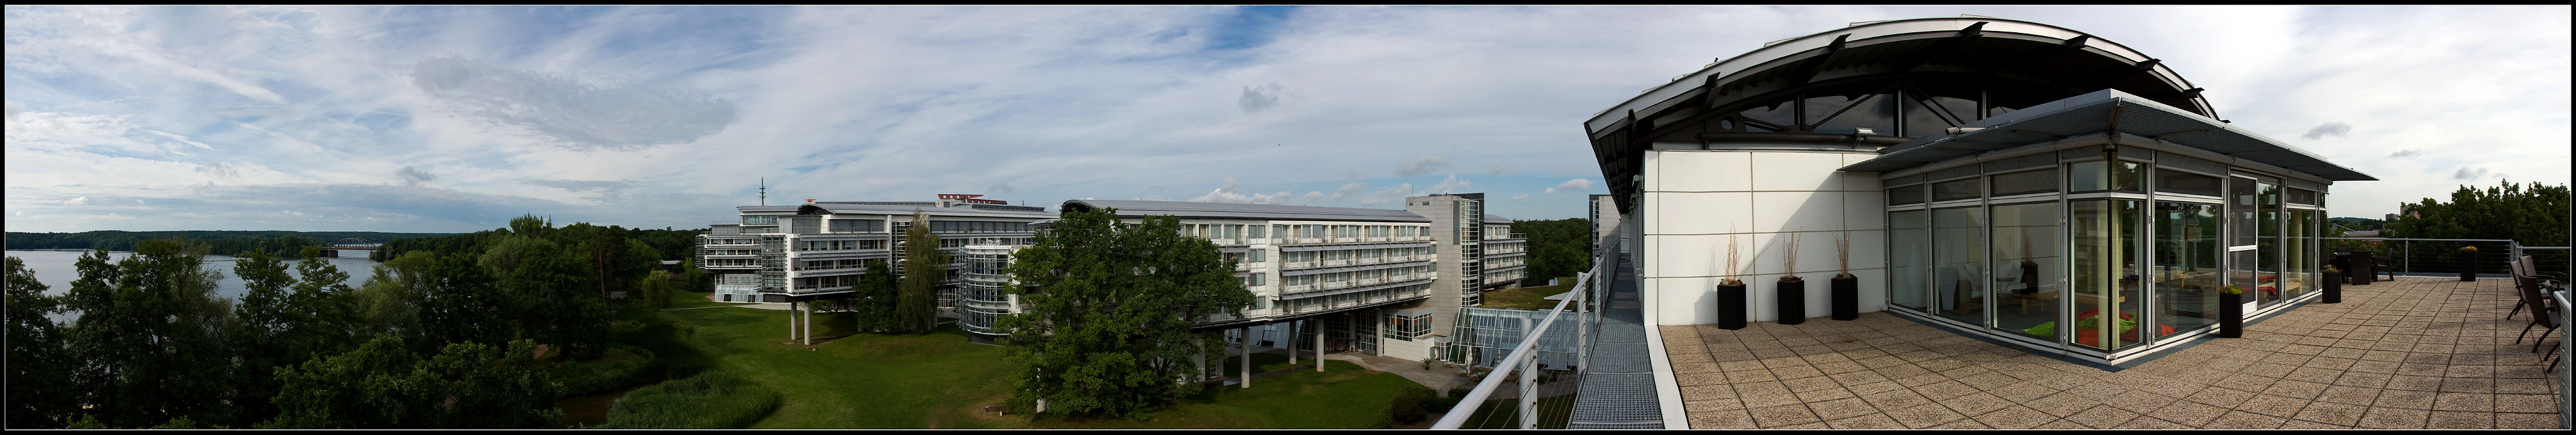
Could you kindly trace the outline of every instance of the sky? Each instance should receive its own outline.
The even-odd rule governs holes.
[[[754,204],[764,178],[771,205],[816,200],[925,200],[950,192],[1050,207],[1077,198],[1239,202],[1397,209],[1406,195],[1484,192],[1490,213],[1517,219],[1584,218],[1586,194],[1608,194],[1580,123],[1644,90],[1772,41],[1838,29],[1852,22],[1967,14],[2041,22],[2092,34],[2158,58],[2204,91],[2223,119],[2383,180],[2334,185],[2330,215],[2377,217],[2403,203],[2504,180],[2566,184],[2570,177],[2570,7],[2494,7],[1034,7],[329,7],[6,7],[6,231],[211,230],[466,232],[495,228],[524,213],[620,226],[692,228],[730,219],[734,206]]]

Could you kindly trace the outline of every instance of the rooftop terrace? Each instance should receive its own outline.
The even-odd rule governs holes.
[[[1814,319],[1791,327],[1763,321],[1732,332],[1706,325],[1660,326],[1691,429],[2154,428],[2251,429],[2340,428],[2555,429],[2554,374],[2546,373],[2529,340],[2514,344],[2531,311],[2505,318],[2516,301],[2509,278],[2460,282],[2453,278],[2403,277],[2369,286],[2344,286],[2343,304],[2314,303],[2245,327],[2244,339],[2205,338],[2183,349],[2117,370],[2068,362],[1963,336],[1882,313],[1866,313],[1853,322]]]

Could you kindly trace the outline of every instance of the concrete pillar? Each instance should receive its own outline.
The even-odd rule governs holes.
[[[1315,341],[1314,345],[1315,355],[1315,371],[1320,372],[1324,371],[1325,362],[1323,361],[1325,352],[1325,330],[1324,325],[1320,318],[1308,321],[1314,326],[1315,334]]]
[[[1203,381],[1208,377],[1205,358],[1203,342],[1200,338],[1194,337],[1192,339],[1194,360],[1196,361],[1197,371],[1193,373],[1193,382]]]
[[[1283,340],[1283,347],[1285,348],[1290,359],[1289,363],[1293,366],[1297,363],[1298,357],[1295,346],[1299,339],[1298,334],[1298,327],[1301,321],[1290,321],[1285,323],[1287,332]]]
[[[805,345],[812,345],[812,330],[811,318],[814,308],[810,302],[802,309],[802,319],[799,321],[804,329],[802,338]]]
[[[1242,378],[1240,384],[1241,388],[1248,389],[1253,379],[1252,364],[1252,329],[1248,326],[1242,329],[1243,338],[1240,344],[1242,349],[1241,361],[1242,369]]]
[[[794,308],[796,304],[791,298],[789,309],[786,313],[787,315],[787,325],[790,331],[790,342],[797,339],[799,330],[796,322]]]

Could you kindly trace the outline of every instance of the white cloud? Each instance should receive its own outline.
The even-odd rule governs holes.
[[[1402,177],[1408,177],[1426,175],[1447,168],[1449,164],[1445,156],[1434,155],[1430,156],[1423,156],[1409,159],[1399,164],[1395,172],[1395,176]]]
[[[1546,189],[1544,193],[1552,194],[1560,190],[1570,192],[1588,192],[1593,184],[1587,179],[1581,179],[1570,179],[1555,186]]]
[[[61,201],[61,205],[72,206],[78,206],[87,205],[89,202],[89,198],[85,196],[81,196],[70,199]]]

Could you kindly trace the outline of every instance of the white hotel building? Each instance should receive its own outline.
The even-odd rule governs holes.
[[[943,316],[960,317],[960,275],[965,269],[965,247],[977,243],[1025,243],[1033,234],[1032,222],[1056,217],[1042,207],[1009,205],[987,200],[944,198],[938,201],[880,201],[812,202],[791,206],[738,206],[739,223],[716,224],[701,238],[699,263],[706,272],[716,275],[719,301],[789,303],[793,316],[810,317],[805,302],[851,297],[856,281],[870,263],[883,263],[900,276],[904,233],[911,228],[916,210],[928,216],[930,230],[951,259],[937,306]],[[801,320],[791,323],[793,335],[804,339],[810,334]]]

